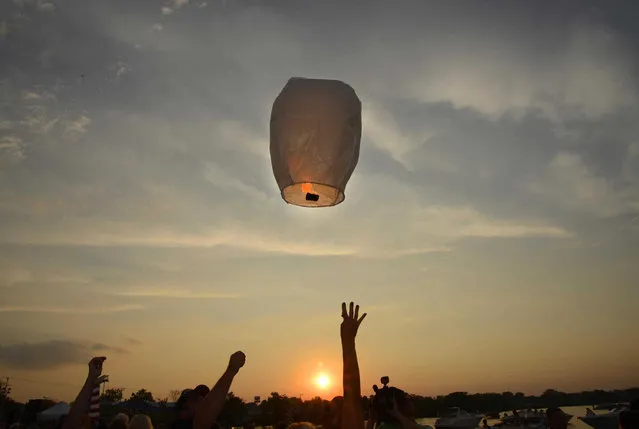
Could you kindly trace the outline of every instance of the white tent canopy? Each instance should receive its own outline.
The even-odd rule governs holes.
[[[70,409],[70,405],[65,402],[60,402],[52,407],[47,409],[43,411],[38,414],[38,419],[41,421],[46,421],[57,420],[62,416],[68,414]]]

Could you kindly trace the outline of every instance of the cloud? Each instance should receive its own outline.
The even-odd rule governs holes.
[[[122,61],[118,61],[116,65],[116,79],[120,80],[120,77],[130,72],[131,71],[129,67]]]
[[[5,345],[0,345],[0,362],[10,368],[16,369],[35,370],[46,370],[76,364],[88,363],[92,355],[92,351],[112,351],[118,353],[128,353],[125,349],[118,347],[112,347],[102,344],[97,344],[91,345],[90,343],[64,340],[52,340],[48,341],[31,343],[27,342],[17,344]]]
[[[112,351],[119,354],[127,354],[130,352],[129,351],[121,347],[115,346],[109,346],[105,344],[101,343],[96,343],[91,346],[91,350],[96,351],[104,352],[105,351]]]
[[[245,183],[236,177],[234,177],[226,172],[220,166],[210,162],[205,164],[206,166],[205,175],[206,179],[214,185],[227,190],[236,191],[246,195],[251,198],[264,201],[269,197],[261,190]]]
[[[162,16],[163,15],[169,15],[173,13],[173,9],[170,9],[172,8],[166,6],[162,6],[161,9]]]
[[[533,237],[568,238],[572,234],[561,228],[539,222],[515,222],[488,219],[471,208],[438,206],[422,208],[404,207],[399,205],[382,212],[370,213],[368,219],[360,221],[343,222],[338,219],[332,220],[329,213],[324,213],[325,218],[292,217],[286,222],[270,223],[271,228],[258,224],[252,227],[229,221],[191,233],[172,228],[121,223],[76,220],[68,219],[55,227],[48,223],[38,228],[33,222],[28,230],[9,229],[2,237],[1,242],[26,245],[112,247],[196,248],[224,248],[263,253],[318,256],[357,256],[369,258],[390,258],[412,254],[449,251],[452,244],[461,239],[470,237],[499,238]],[[383,220],[387,216],[396,220],[391,226]],[[383,234],[369,234],[370,229],[383,231]],[[326,230],[331,230],[331,234],[326,236]]]
[[[143,344],[140,340],[130,337],[128,337],[125,339],[128,344],[135,346],[141,345]]]
[[[470,11],[464,18],[451,8],[444,6],[428,17],[421,16],[423,28],[433,28],[420,34],[408,29],[401,34],[412,34],[411,38],[393,37],[372,45],[367,41],[361,41],[366,67],[375,67],[377,72],[366,85],[389,97],[400,97],[422,103],[450,103],[458,109],[471,108],[495,120],[507,114],[519,117],[535,111],[553,121],[559,122],[584,115],[590,118],[597,118],[637,104],[636,92],[627,90],[633,86],[633,55],[621,36],[595,17],[576,14],[571,15],[554,12],[564,25],[562,30],[547,35],[538,33],[538,27],[523,26],[517,30],[512,29],[526,12],[527,7],[498,11],[482,22],[490,21],[493,31],[487,34]],[[434,37],[438,27],[431,20],[449,20],[454,16],[465,21],[464,37],[457,38],[447,34],[442,37]],[[537,37],[529,38],[527,32],[537,32]],[[395,67],[396,64],[411,64],[411,67]],[[393,49],[400,43],[404,44],[401,49]],[[528,60],[534,51],[535,61]]]
[[[22,91],[22,99],[27,102],[40,101],[56,101],[56,95],[49,91],[40,89],[36,91],[32,90]]]
[[[188,4],[190,0],[170,0],[172,5],[176,8],[180,8]]]
[[[611,217],[627,213],[639,212],[639,193],[637,188],[618,188],[605,177],[597,175],[595,171],[585,163],[582,157],[578,153],[564,151],[557,154],[549,164],[544,174],[541,178],[530,185],[531,192],[553,199],[556,203],[564,206],[568,209],[587,212],[599,217]]]
[[[140,289],[134,288],[130,290],[112,293],[113,295],[131,297],[152,297],[161,298],[196,299],[230,300],[243,299],[243,295],[235,293],[223,293],[185,290],[177,287],[175,288],[166,288],[162,289],[154,288]]]
[[[11,135],[9,136],[0,137],[0,166],[10,164],[16,164],[25,159],[24,145],[21,138],[16,136]]]
[[[30,132],[38,134],[47,134],[54,129],[55,125],[59,122],[59,118],[50,118],[45,115],[31,115],[26,117],[21,121],[21,125],[27,129]]]
[[[0,313],[40,313],[80,315],[89,315],[108,314],[132,311],[145,310],[144,306],[136,304],[128,304],[119,306],[103,307],[84,308],[72,307],[63,307],[41,306],[0,306]]]
[[[22,268],[13,268],[9,267],[8,269],[3,269],[0,275],[0,285],[5,286],[12,286],[16,284],[30,282],[34,279],[32,272],[26,269]]]
[[[13,3],[19,7],[23,8],[28,6],[31,7],[35,7],[36,10],[44,12],[50,12],[55,11],[56,8],[54,3],[49,0],[13,0]]]
[[[50,12],[55,11],[56,8],[54,3],[50,1],[44,0],[38,0],[37,5],[37,9],[41,11]]]
[[[152,28],[153,31],[158,32],[162,31],[164,28],[164,26],[160,23],[154,23],[151,28]]]
[[[88,131],[88,127],[92,122],[90,118],[82,114],[81,116],[74,120],[67,122],[66,127],[66,133],[73,137],[78,137],[84,134]]]
[[[371,103],[367,103],[363,108],[362,116],[363,126],[363,134],[367,137],[377,146],[381,149],[386,150],[392,155],[394,159],[406,166],[410,165],[410,159],[406,157],[430,138],[433,134],[424,128],[418,128],[402,129],[390,112],[380,106]]]

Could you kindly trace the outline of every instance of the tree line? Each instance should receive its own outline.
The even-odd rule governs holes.
[[[520,392],[482,393],[455,392],[434,397],[411,395],[418,417],[436,417],[444,409],[450,407],[459,407],[467,411],[486,414],[513,410],[517,409],[577,406],[591,406],[604,403],[628,402],[639,397],[639,388],[622,390],[597,390],[569,393],[549,389],[539,396],[529,395]],[[252,421],[259,425],[273,425],[279,422],[294,421],[309,421],[315,424],[321,424],[330,412],[330,402],[318,397],[306,400],[273,392],[269,397],[258,402],[246,402],[232,393],[228,395],[225,406],[218,421],[225,426],[238,426],[248,421]],[[172,390],[167,397],[156,398],[150,391],[143,389],[133,392],[126,399],[124,393],[125,389],[116,387],[105,390],[101,397],[101,413],[105,419],[123,411],[131,414],[142,412],[150,415],[156,424],[169,423],[176,415],[170,405],[179,398],[181,390]],[[8,395],[4,395],[0,412],[6,416],[8,411],[22,415],[21,421],[34,421],[36,413],[56,402],[49,400],[34,400],[24,405],[11,400]],[[364,396],[362,400],[364,411],[369,409],[369,397]]]
[[[577,406],[591,406],[604,403],[628,402],[639,397],[639,388],[621,390],[597,390],[568,393],[552,389],[548,389],[539,396],[527,395],[521,392],[481,393],[455,392],[434,397],[411,395],[418,417],[436,417],[444,409],[450,407],[458,407],[470,412],[491,414],[518,409]],[[269,397],[256,403],[246,402],[229,392],[225,407],[220,417],[220,423],[238,425],[249,420],[265,425],[272,425],[281,421],[308,421],[320,425],[330,410],[330,402],[317,397],[307,400],[273,392]],[[172,390],[166,398],[155,400],[150,392],[142,389],[131,394],[128,401],[154,401],[164,404],[176,401],[181,390]],[[106,389],[103,396],[105,402],[119,402],[123,400],[123,389]],[[365,410],[369,409],[369,398],[365,396],[361,399]]]

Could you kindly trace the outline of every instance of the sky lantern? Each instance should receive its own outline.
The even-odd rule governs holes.
[[[281,192],[282,197],[287,203],[304,207],[325,207],[337,205],[345,199],[345,188],[358,162],[361,136],[361,103],[352,87],[342,81],[316,79],[292,78],[287,83],[274,102],[271,114],[270,131],[270,149],[273,172]]]

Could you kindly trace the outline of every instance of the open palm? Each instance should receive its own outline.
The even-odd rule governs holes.
[[[342,341],[354,341],[359,327],[361,323],[366,316],[366,312],[359,318],[359,305],[355,306],[352,301],[349,306],[348,311],[347,308],[346,303],[342,303],[342,316],[343,320],[341,326],[341,335]]]

